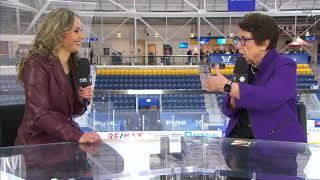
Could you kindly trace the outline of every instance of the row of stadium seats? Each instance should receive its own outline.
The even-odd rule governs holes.
[[[135,95],[119,94],[113,94],[109,95],[96,95],[93,97],[93,101],[97,102],[108,103],[109,108],[114,109],[136,109],[136,99]],[[96,110],[103,112],[104,112],[107,110],[102,108]],[[100,106],[102,106],[101,104]]]
[[[124,75],[111,75],[107,76],[97,75],[96,78],[96,82],[101,83],[123,82],[145,82],[149,83],[170,82],[176,82],[174,81],[183,82],[195,82],[200,81],[200,76],[188,75],[184,76],[178,75],[174,75],[170,76],[166,75],[162,76],[156,75],[148,76],[150,75],[136,75],[132,76]]]
[[[319,85],[318,81],[315,79],[315,75],[313,74],[309,64],[297,64],[297,88],[300,89],[313,89]]]
[[[0,95],[0,105],[16,104],[24,104],[25,102],[25,97],[22,95]]]
[[[298,79],[297,84],[304,83],[317,84],[318,84],[318,81],[315,79]]]
[[[221,74],[228,75],[234,74],[233,73],[233,69],[220,69]],[[211,74],[214,75],[216,74],[216,71],[213,69],[211,69]]]
[[[297,64],[297,68],[299,69],[300,68],[310,68],[310,65],[308,64]]]
[[[199,96],[200,97],[177,97],[173,98],[169,97],[162,97],[162,101],[165,102],[173,103],[176,102],[191,103],[193,103],[204,102],[204,98]]]
[[[303,78],[314,79],[315,77],[315,75],[313,74],[297,74],[297,77],[298,79]]]
[[[136,75],[132,76],[128,75],[97,75],[96,78],[95,89],[115,90],[138,89],[202,89],[201,83],[199,75],[163,75],[165,76],[157,75]]]
[[[225,75],[232,75],[234,70],[234,66],[236,65],[226,64],[224,69],[220,69],[220,72]],[[216,72],[214,68],[213,66],[210,71],[213,76],[214,74],[215,76]]]
[[[199,69],[97,69],[96,74],[99,75],[198,75],[199,73]]]
[[[199,97],[203,98],[203,94],[163,94],[162,97],[174,98],[175,97],[184,97],[188,98],[193,97],[197,97],[195,98]]]
[[[93,99],[94,101],[103,102],[120,103],[134,103],[135,105],[136,97],[133,95],[126,95],[120,96],[108,95],[110,96],[102,95],[95,95]]]
[[[298,89],[314,89],[314,87],[317,87],[317,83],[298,83],[297,86]]]
[[[1,75],[0,78],[0,89],[1,91],[5,90],[10,91],[22,91],[23,89],[24,88],[20,84],[16,82],[16,75]]]
[[[297,64],[297,74],[312,74],[312,71],[309,64]]]
[[[114,103],[113,106],[114,109],[135,109],[135,104],[121,103]]]
[[[200,82],[186,83],[179,83],[175,82],[169,83],[146,83],[142,82],[142,83],[129,82],[127,83],[96,83],[96,85],[95,89],[102,90],[119,90],[138,89],[142,89],[140,90],[147,89],[201,89],[202,87]]]
[[[312,74],[312,70],[309,68],[304,69],[306,68],[302,69],[297,69],[297,74]]]
[[[163,102],[162,104],[162,108],[165,109],[205,109],[205,103],[203,102],[196,102],[198,103],[192,102],[174,102],[176,103],[170,102]]]
[[[204,96],[203,95],[199,95],[177,94],[169,94],[167,95],[162,95],[161,101],[162,103],[162,108],[165,109],[186,109],[186,111],[189,109],[200,109],[205,110]],[[96,95],[93,100],[96,102],[104,102],[109,104],[110,108],[115,109],[135,109],[136,107],[136,99],[135,95]],[[105,109],[101,109],[102,112],[107,110]]]

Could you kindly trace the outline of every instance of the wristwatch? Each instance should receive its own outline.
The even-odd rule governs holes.
[[[228,83],[224,85],[224,89],[223,87],[224,92],[229,93],[230,93],[231,89],[231,84],[232,86],[233,81],[228,81]]]

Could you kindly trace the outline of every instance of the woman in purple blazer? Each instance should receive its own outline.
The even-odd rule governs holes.
[[[217,76],[212,76],[207,79],[207,87],[209,91],[216,91],[225,92],[228,94],[225,99],[223,105],[223,113],[227,116],[231,118],[225,133],[226,137],[283,141],[306,142],[306,136],[298,120],[297,109],[296,69],[296,65],[293,60],[280,55],[275,48],[277,44],[279,31],[278,25],[272,17],[257,13],[251,13],[244,16],[243,20],[238,24],[240,28],[237,45],[241,54],[249,65],[248,76],[248,83],[231,82],[221,74],[219,69],[216,65]]]
[[[72,116],[80,114],[84,111],[84,107],[82,98],[92,99],[93,93],[91,86],[83,88],[78,86],[77,79],[77,59],[76,54],[80,49],[81,40],[84,38],[84,34],[81,30],[81,25],[80,18],[73,12],[67,9],[57,9],[50,12],[45,18],[35,38],[33,46],[29,53],[22,61],[18,74],[18,79],[23,85],[25,90],[26,106],[23,119],[18,131],[15,144],[18,145],[41,144],[70,141],[72,142],[89,143],[99,142],[100,138],[98,134],[94,132],[84,133],[80,130],[77,124],[73,121]]]

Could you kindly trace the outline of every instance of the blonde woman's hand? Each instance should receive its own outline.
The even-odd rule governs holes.
[[[80,86],[79,92],[79,96],[83,99],[88,99],[86,100],[91,101],[93,97],[93,92],[91,84],[90,86],[86,86],[85,88],[81,87]]]
[[[100,135],[95,132],[87,132],[85,133],[80,137],[79,142],[80,143],[101,143],[102,139],[101,141]]]

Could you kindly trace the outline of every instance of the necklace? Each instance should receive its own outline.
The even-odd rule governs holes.
[[[256,72],[253,70],[253,66],[251,66],[251,71],[255,76]]]

